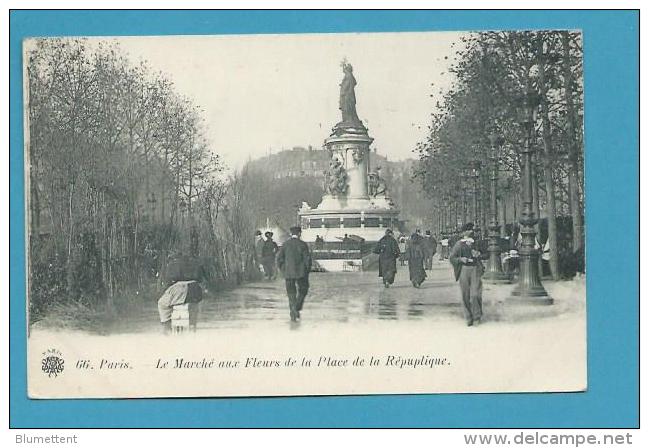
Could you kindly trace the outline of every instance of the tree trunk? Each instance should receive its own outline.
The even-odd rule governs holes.
[[[67,283],[67,295],[68,299],[74,299],[74,247],[73,249],[74,242],[74,238],[73,234],[74,230],[73,209],[74,190],[75,182],[70,182],[68,194],[68,216],[69,220],[68,222],[67,255],[66,277]]]
[[[485,238],[488,234],[488,214],[490,213],[489,204],[489,193],[490,189],[488,184],[489,180],[487,175],[481,177],[482,181],[481,184],[481,200],[480,204],[481,208],[481,217],[482,237]]]
[[[538,152],[537,150],[532,158],[531,170],[532,174],[532,209],[535,217],[539,220],[535,226],[536,238],[535,245],[540,242],[540,205],[539,190],[538,173],[537,164]],[[539,275],[542,277],[543,273],[543,261],[539,253],[537,260],[538,264]],[[542,247],[538,247],[539,252],[542,252]]]
[[[544,178],[546,190],[546,208],[548,224],[548,234],[550,255],[549,266],[553,280],[559,280],[558,248],[555,189],[553,175],[553,166],[554,162],[553,147],[551,137],[551,126],[549,118],[547,100],[547,87],[545,75],[545,59],[543,51],[543,34],[540,33],[538,42],[540,58],[539,59],[539,87],[541,99],[541,115],[542,121],[543,157]]]
[[[40,234],[41,208],[39,190],[35,164],[32,163],[30,167],[30,180],[29,184],[30,190],[30,230],[30,234],[38,237]]]
[[[108,252],[109,254],[108,244],[107,217],[106,208],[105,193],[100,193],[101,201],[102,218],[101,221],[101,233],[102,239],[100,247],[101,256],[101,273],[104,292],[107,298],[110,293],[110,289],[108,269]]]
[[[500,215],[501,213],[500,222],[500,237],[503,238],[506,236],[507,211],[507,203],[505,195],[502,195],[500,201]]]
[[[566,120],[566,142],[569,160],[568,167],[568,171],[571,211],[572,215],[573,241],[573,253],[583,247],[584,240],[583,215],[581,203],[579,195],[579,161],[574,129],[575,114],[572,96],[572,87],[573,83],[572,76],[570,51],[569,32],[562,32],[563,60],[564,96],[567,111]]]

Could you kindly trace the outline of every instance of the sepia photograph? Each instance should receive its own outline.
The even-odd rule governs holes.
[[[68,398],[221,397],[455,393],[586,392],[587,368],[583,54],[581,31],[572,29],[474,31],[109,37],[34,37],[23,40],[28,394],[33,399]]]

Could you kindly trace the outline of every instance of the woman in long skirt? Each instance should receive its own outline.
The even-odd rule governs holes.
[[[393,236],[393,232],[391,229],[387,229],[385,234],[377,243],[374,250],[374,253],[379,255],[379,275],[383,280],[384,287],[387,288],[393,284],[397,270],[396,261],[400,254],[398,243]]]
[[[424,267],[424,262],[427,255],[427,251],[425,246],[423,237],[416,233],[414,233],[411,237],[404,257],[408,260],[408,264],[410,279],[414,287],[419,288],[427,276]]]

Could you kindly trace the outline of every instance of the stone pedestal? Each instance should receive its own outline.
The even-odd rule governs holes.
[[[369,146],[373,140],[367,133],[346,133],[338,135],[333,135],[325,140],[324,147],[332,153],[332,157],[336,157],[342,161],[348,176],[348,189],[345,195],[346,199],[369,199],[368,190],[369,160]]]
[[[313,210],[305,202],[299,212],[303,240],[310,244],[314,260],[320,269],[342,271],[360,269],[376,264],[376,257],[371,250],[379,239],[384,235],[387,228],[394,229],[399,227],[398,210],[387,194],[386,188],[377,188],[381,185],[378,173],[373,173],[372,190],[371,195],[369,189],[369,147],[373,140],[357,115],[354,88],[356,84],[351,64],[344,60],[341,65],[345,76],[340,85],[339,108],[342,114],[342,120],[334,126],[330,135],[324,142],[324,147],[331,155],[330,167],[326,182],[326,190],[322,202]]]
[[[347,177],[347,187],[345,193],[325,194],[322,201],[316,208],[312,209],[305,204],[299,212],[302,229],[302,239],[310,244],[314,259],[324,270],[345,271],[351,266],[358,266],[362,269],[367,269],[371,248],[385,233],[386,228],[397,229],[399,225],[399,210],[387,195],[371,197],[368,190],[369,164],[369,147],[373,140],[364,128],[345,129],[335,128],[333,134],[324,141],[324,148],[343,164]]]

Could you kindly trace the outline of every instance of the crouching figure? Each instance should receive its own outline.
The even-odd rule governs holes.
[[[198,314],[198,304],[203,300],[203,290],[200,283],[205,277],[203,266],[198,259],[181,255],[173,258],[167,266],[165,277],[165,283],[170,284],[158,301],[158,310],[161,324],[164,333],[175,332],[181,332],[188,328],[196,329]]]

